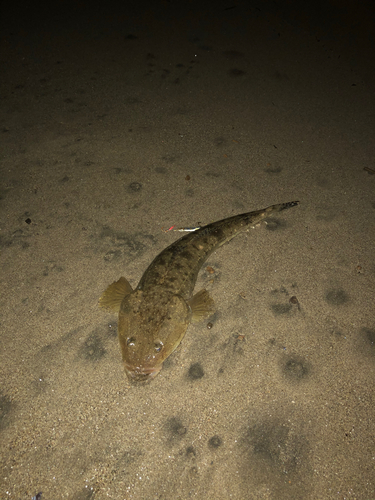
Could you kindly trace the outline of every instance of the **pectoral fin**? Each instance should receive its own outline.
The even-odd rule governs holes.
[[[215,309],[214,302],[207,291],[204,289],[194,295],[188,302],[192,312],[192,322],[197,322],[203,319],[213,313]]]
[[[109,312],[117,313],[120,311],[120,307],[121,303],[125,296],[133,292],[132,288],[128,281],[123,277],[122,277],[117,281],[108,286],[101,296],[99,300],[99,306]]]

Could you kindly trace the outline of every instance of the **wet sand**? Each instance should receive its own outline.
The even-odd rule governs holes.
[[[25,500],[43,492],[42,500],[131,499],[137,500],[234,499],[305,500],[328,499],[375,500],[375,435],[374,412],[375,340],[374,297],[375,185],[374,12],[369,2],[310,6],[272,2],[142,2],[133,8],[109,3],[86,6],[82,3],[45,4],[38,11],[31,3],[3,5],[0,60],[1,206],[0,499]],[[98,298],[109,283],[124,275],[134,287],[153,258],[182,234],[161,228],[192,226],[297,199],[301,205],[282,213],[216,251],[201,270],[195,291],[206,288],[215,301],[217,312],[208,320],[190,326],[179,348],[172,354],[155,380],[146,385],[131,385],[124,374],[116,332],[117,318],[98,309]]]

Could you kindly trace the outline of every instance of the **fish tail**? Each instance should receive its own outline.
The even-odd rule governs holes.
[[[272,205],[265,210],[269,213],[280,212],[284,210],[295,206],[299,204],[299,201],[292,201],[290,202],[282,203],[280,204]]]
[[[289,202],[280,204],[280,211],[293,207],[299,204],[301,202],[297,201],[293,201]]]

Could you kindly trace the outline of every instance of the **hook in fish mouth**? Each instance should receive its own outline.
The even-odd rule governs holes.
[[[163,365],[151,366],[137,366],[131,365],[125,362],[124,363],[125,371],[128,377],[132,381],[141,381],[139,382],[151,380],[156,377],[156,376],[160,371]]]

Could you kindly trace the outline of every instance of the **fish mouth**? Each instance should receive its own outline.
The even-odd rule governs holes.
[[[145,382],[153,379],[160,371],[163,365],[155,366],[137,366],[131,365],[125,362],[124,363],[125,371],[130,381],[139,382]]]

